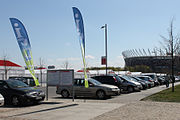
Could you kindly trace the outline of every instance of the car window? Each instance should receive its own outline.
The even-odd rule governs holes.
[[[102,76],[96,76],[92,77],[92,78],[102,83],[104,83],[104,77]]]
[[[88,81],[93,84],[96,85],[100,85],[101,83],[94,79],[91,79],[91,77]]]
[[[138,80],[132,77],[130,77],[132,81],[138,82]]]
[[[79,86],[84,86],[84,80],[82,79],[75,79],[74,85]]]
[[[112,76],[108,76],[108,80],[107,78],[108,84],[115,85],[115,80],[116,78]]]
[[[18,80],[7,80],[6,83],[10,86],[8,87],[14,88],[27,87],[29,86],[23,82],[22,82]]]
[[[111,82],[110,83],[111,77],[109,76],[101,76],[101,77],[98,81],[104,84],[110,84]]]
[[[122,75],[124,76],[120,76],[125,80],[123,81],[131,81],[131,80],[128,76]]]
[[[136,77],[132,77],[134,78],[138,81],[141,81],[143,79]]]
[[[118,82],[122,82],[123,81],[119,76],[115,76],[115,78],[116,78]]]

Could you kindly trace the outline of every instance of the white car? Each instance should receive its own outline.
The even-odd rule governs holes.
[[[0,105],[3,105],[4,103],[4,98],[0,93]]]

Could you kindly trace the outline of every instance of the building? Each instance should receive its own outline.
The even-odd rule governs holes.
[[[0,60],[0,78],[1,80],[8,79],[10,75],[11,76],[16,76],[14,75],[19,76],[23,76],[25,73],[25,68],[19,65],[8,60]]]
[[[143,50],[132,50],[124,51],[122,54],[124,58],[125,62],[125,67],[133,67],[142,65],[147,66],[153,71],[150,72],[161,73],[171,73],[172,63],[172,59],[171,55],[159,54],[152,54],[152,52],[145,52],[144,48]],[[179,74],[180,70],[180,55],[174,55],[174,70],[175,74]]]

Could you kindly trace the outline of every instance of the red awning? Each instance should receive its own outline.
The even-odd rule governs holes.
[[[38,67],[40,68],[35,68],[38,70],[47,69],[43,67]]]
[[[76,72],[84,72],[84,70],[79,70]],[[86,72],[89,72],[87,69]]]
[[[19,65],[10,61],[6,60],[0,60],[0,66],[4,66],[13,67],[23,67]]]

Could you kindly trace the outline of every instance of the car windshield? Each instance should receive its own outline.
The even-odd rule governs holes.
[[[116,76],[115,76],[117,81],[122,82],[123,81],[118,75]]]
[[[132,77],[130,77],[132,81],[138,82],[137,79],[136,79]]]
[[[22,82],[18,80],[8,80],[6,81],[8,85],[12,88],[19,88],[24,87],[28,87],[28,85],[23,82]]]
[[[94,79],[90,78],[89,77],[88,81],[95,85],[98,85],[103,84],[98,81]]]
[[[155,79],[155,76],[153,75],[145,75],[151,77],[153,79]]]
[[[149,79],[149,77],[139,77],[142,78],[144,80],[148,81]]]
[[[124,75],[122,76],[121,77],[128,81],[132,81],[133,80],[129,77]]]
[[[143,80],[137,77],[132,77],[135,79],[139,81],[141,81]]]

